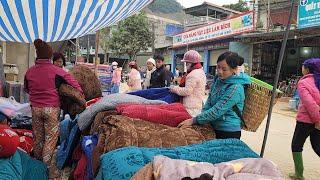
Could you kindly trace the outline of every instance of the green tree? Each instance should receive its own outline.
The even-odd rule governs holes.
[[[138,52],[142,51],[146,51],[152,44],[152,35],[149,29],[149,24],[146,16],[142,13],[138,14],[140,15],[135,15],[128,18],[123,21],[119,22],[117,28],[111,31],[110,47],[113,51],[115,54],[119,55],[126,54],[129,56],[130,60],[134,60],[135,59]]]
[[[233,10],[242,12],[249,11],[249,7],[248,9],[246,2],[242,0],[239,0],[238,3],[234,4],[224,5],[222,6]]]
[[[106,28],[100,30],[99,42],[101,49],[105,52],[104,61],[105,63],[109,63],[109,57],[108,53],[110,48],[110,40],[111,36],[110,31],[110,27],[106,27]]]

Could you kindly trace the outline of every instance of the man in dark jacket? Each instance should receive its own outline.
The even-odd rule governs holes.
[[[156,61],[156,68],[157,68],[151,75],[150,83],[150,87],[148,88],[154,88],[169,87],[170,85],[171,80],[170,73],[167,69],[164,64],[164,57],[160,55],[155,55],[154,58]]]

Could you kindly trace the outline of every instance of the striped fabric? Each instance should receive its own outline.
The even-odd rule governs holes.
[[[0,41],[8,41],[29,43],[38,38],[48,42],[59,41],[83,36],[89,33],[94,32],[100,29],[111,25],[134,14],[139,11],[153,1],[151,0],[0,0]]]

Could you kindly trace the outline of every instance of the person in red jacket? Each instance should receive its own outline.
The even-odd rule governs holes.
[[[83,91],[78,83],[71,75],[60,68],[52,64],[51,60],[52,54],[52,48],[45,42],[39,39],[34,41],[37,56],[35,64],[25,73],[25,85],[24,83],[25,90],[30,96],[30,102],[32,110],[32,126],[35,137],[34,148],[34,156],[48,165],[49,173],[49,179],[59,177],[59,174],[52,158],[55,150],[56,144],[58,140],[59,130],[60,102],[58,91],[58,89],[62,83],[67,83],[81,92]]]

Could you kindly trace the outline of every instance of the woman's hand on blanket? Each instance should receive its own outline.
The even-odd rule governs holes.
[[[178,127],[191,126],[193,123],[193,119],[188,119],[184,121],[179,124]]]
[[[175,86],[171,85],[169,88],[171,93],[176,93],[175,88]]]

